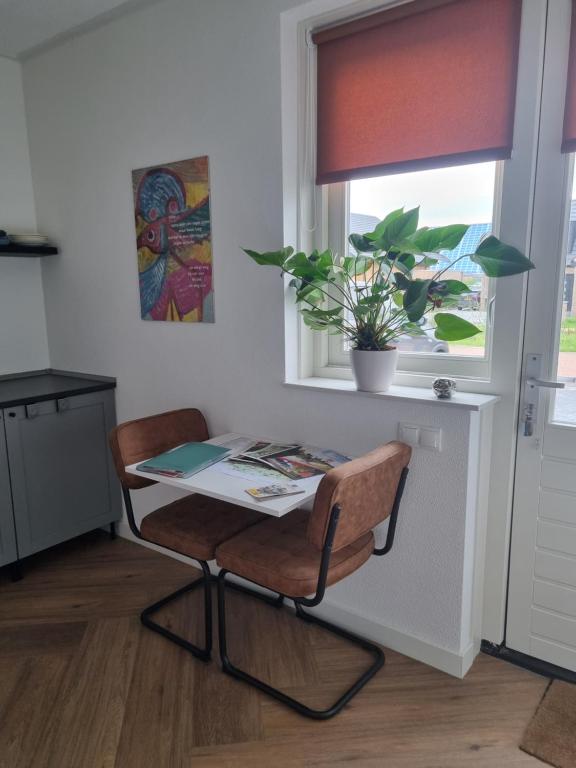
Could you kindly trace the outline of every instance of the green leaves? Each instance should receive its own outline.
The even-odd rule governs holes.
[[[367,236],[356,234],[351,234],[349,237],[349,242],[358,253],[365,253],[374,252],[380,250],[380,245],[376,242],[371,241]]]
[[[453,253],[470,228],[463,224],[418,229],[419,207],[407,210],[399,208],[389,213],[370,233],[349,235],[350,251],[341,257],[330,250],[314,250],[310,254],[287,247],[277,251],[261,252],[245,249],[245,253],[258,264],[277,267],[292,278],[290,283],[306,325],[315,330],[344,334],[357,349],[382,349],[404,334],[423,334],[422,317],[442,306],[442,311],[434,314],[436,339],[455,341],[477,335],[479,328],[449,311],[463,302],[458,297],[471,291],[464,280],[451,279],[460,272],[459,262],[465,257]],[[491,236],[480,243],[470,258],[490,277],[498,278],[525,272],[535,267],[520,251]]]
[[[396,217],[387,225],[383,236],[388,240],[390,247],[397,243],[399,244],[406,240],[417,231],[419,216],[419,206]],[[380,236],[378,239],[381,240]]]
[[[458,316],[448,313],[435,313],[434,320],[436,324],[435,338],[446,341],[455,341],[472,337],[482,331],[478,327]]]
[[[294,253],[294,249],[291,247],[287,247],[280,250],[272,252],[259,252],[247,249],[243,249],[245,253],[253,259],[257,264],[282,267],[287,259]]]
[[[406,275],[400,272],[395,272],[393,276],[396,284],[399,290],[406,290],[411,282]]]
[[[404,208],[399,208],[390,213],[378,224],[373,232],[367,235],[367,238],[371,240],[380,240],[385,233],[390,224],[404,215]]]
[[[434,266],[438,263],[438,259],[429,256],[425,256],[419,260],[416,264],[421,268],[426,269]]]
[[[406,313],[408,320],[412,322],[418,321],[425,313],[428,301],[428,292],[432,281],[418,279],[410,282],[405,290],[403,303],[403,307]]]
[[[311,279],[327,279],[332,268],[332,254],[330,250],[325,251],[321,253],[316,250],[308,256],[302,252],[295,253],[285,260],[283,267],[287,272],[296,277]]]
[[[421,324],[408,322],[408,323],[403,324],[402,329],[403,333],[407,334],[411,336],[425,336],[426,332]]]
[[[341,331],[342,325],[342,320],[340,316],[342,312],[342,307],[338,307],[324,310],[317,308],[301,308],[300,310],[305,324],[313,330],[329,330],[333,328]]]
[[[373,232],[365,235],[365,239],[377,246],[377,250],[389,250],[395,246],[400,253],[406,250],[410,252],[414,246],[409,239],[417,230],[419,215],[419,207],[406,212],[402,209],[395,210],[378,224]]]
[[[318,306],[322,304],[325,298],[325,295],[321,288],[322,283],[314,281],[305,281],[294,279],[290,282],[290,286],[296,288],[296,302],[299,303],[303,302],[314,306]]]
[[[373,260],[369,258],[358,256],[355,260],[351,270],[347,273],[353,276],[357,276],[364,275],[373,265]]]
[[[490,236],[480,243],[474,254],[470,256],[471,260],[480,265],[484,273],[490,277],[498,278],[522,273],[534,268],[534,264],[516,248],[502,243],[497,237]]]
[[[408,253],[401,253],[398,257],[394,258],[393,263],[396,268],[408,275],[412,271],[416,265],[416,259],[412,254]]]
[[[431,228],[423,228],[417,231],[412,239],[415,244],[420,248],[422,253],[435,252],[442,250],[452,250],[457,247],[468,230],[468,225],[456,224],[441,227]]]
[[[451,280],[436,281],[432,281],[429,292],[429,296],[441,298],[447,296],[457,296],[465,293],[469,293],[470,289],[468,285],[458,280]]]

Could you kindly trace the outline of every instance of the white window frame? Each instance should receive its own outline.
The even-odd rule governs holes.
[[[474,357],[462,355],[452,352],[448,354],[440,354],[416,352],[412,353],[401,352],[399,357],[398,372],[412,375],[447,376],[457,376],[461,378],[490,380],[491,374],[491,355],[493,335],[492,310],[495,300],[495,292],[497,281],[491,280],[489,284],[485,354]],[[327,207],[326,225],[327,231],[327,243],[338,253],[346,252],[348,239],[349,201],[349,183],[342,182],[326,186],[325,198]],[[324,333],[314,333],[314,375],[320,377],[350,379],[351,375],[349,354],[344,350],[341,337]],[[499,161],[496,165],[492,220],[492,232],[497,235],[499,222],[504,164]]]

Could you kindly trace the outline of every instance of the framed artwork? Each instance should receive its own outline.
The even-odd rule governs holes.
[[[196,158],[132,171],[141,312],[142,319],[154,321],[187,322],[214,322],[214,305],[212,271],[212,253],[208,156]]]

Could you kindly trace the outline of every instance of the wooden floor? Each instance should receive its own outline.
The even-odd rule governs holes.
[[[112,541],[98,532],[28,560],[24,580],[14,584],[0,571],[0,767],[5,768],[212,768],[221,767],[282,768],[355,766],[359,768],[464,768],[471,766],[498,768],[538,768],[543,764],[516,748],[522,733],[547,685],[544,679],[482,654],[463,682],[390,651],[385,667],[338,717],[326,722],[309,721],[221,673],[216,662],[207,666],[139,624],[138,610],[194,577],[190,567],[125,540]],[[330,702],[366,662],[361,652],[290,616],[234,593],[230,598],[231,658],[257,674],[318,706]],[[197,598],[191,597],[163,617],[170,625],[189,630],[191,639],[200,639],[190,617]]]

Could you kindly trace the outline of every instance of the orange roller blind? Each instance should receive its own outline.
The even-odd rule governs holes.
[[[573,0],[572,7],[572,15],[570,41],[570,48],[568,69],[567,90],[566,95],[562,149],[563,152],[576,152],[576,11],[575,13],[576,4]]]
[[[416,0],[318,32],[312,36],[318,47],[317,76],[317,183],[322,184],[397,172],[507,158],[511,156],[521,8],[521,0]]]

